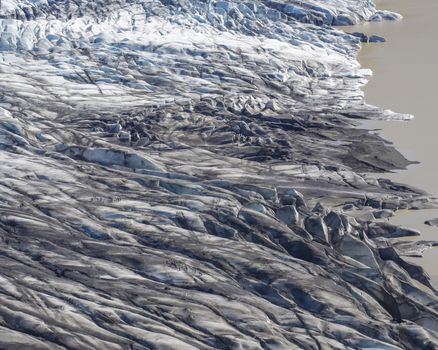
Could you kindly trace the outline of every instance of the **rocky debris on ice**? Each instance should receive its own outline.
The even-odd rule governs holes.
[[[425,224],[431,226],[438,226],[438,218],[434,219],[427,220],[426,219]]]

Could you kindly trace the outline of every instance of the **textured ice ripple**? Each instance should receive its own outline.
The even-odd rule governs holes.
[[[389,238],[418,234],[377,220],[400,208],[434,206],[434,201],[415,190],[367,174],[409,165],[398,152],[375,135],[354,127],[360,118],[407,118],[363,103],[361,88],[371,72],[361,69],[354,58],[359,47],[358,39],[329,27],[363,20],[398,19],[395,14],[377,11],[371,1],[334,0],[328,1],[23,1],[2,0],[0,24],[0,349],[427,349],[437,348],[437,295],[421,268],[401,260],[400,255],[424,250],[425,244],[392,246]]]

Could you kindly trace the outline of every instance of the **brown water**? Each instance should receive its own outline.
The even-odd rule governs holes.
[[[410,122],[386,122],[382,121],[369,123],[366,127],[380,129],[379,133],[386,139],[392,142],[408,159],[421,162],[406,169],[384,177],[420,188],[437,197],[438,195],[438,0],[377,0],[376,4],[381,9],[386,9],[401,13],[404,17],[403,21],[375,23],[366,23],[351,27],[342,28],[347,32],[359,31],[369,35],[376,34],[385,37],[388,42],[381,44],[364,44],[358,59],[364,68],[371,68],[374,74],[364,89],[366,101],[371,104],[376,105],[399,112],[412,114],[416,117]],[[438,240],[438,229],[424,225],[425,219],[438,218],[438,210],[424,210],[420,211],[400,211],[390,222],[421,230],[423,239]],[[434,248],[427,251],[424,258],[412,260],[423,266],[438,287],[438,249]]]

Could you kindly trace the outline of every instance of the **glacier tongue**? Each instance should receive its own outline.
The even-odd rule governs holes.
[[[410,162],[378,136],[356,127],[359,119],[376,118],[406,119],[410,117],[365,104],[361,87],[371,73],[358,65],[355,56],[360,46],[359,39],[330,27],[364,20],[397,19],[396,14],[378,12],[371,0],[290,1],[78,0],[1,0],[0,21],[0,349],[431,349],[438,346],[437,294],[423,270],[402,260],[403,250],[391,245],[389,238],[418,234],[374,219],[401,208],[437,205],[421,192],[368,174],[406,166]],[[409,247],[424,250],[425,243]]]

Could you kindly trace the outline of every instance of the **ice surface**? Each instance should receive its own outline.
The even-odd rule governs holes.
[[[379,137],[354,127],[357,119],[407,117],[364,104],[361,88],[371,72],[361,68],[355,59],[360,40],[330,26],[392,17],[378,12],[371,1],[336,0],[326,1],[186,1],[182,0],[34,1],[1,1],[0,15],[0,348],[17,349],[284,349],[431,348],[437,344],[438,319],[436,294],[422,270],[400,260],[399,253],[384,237],[409,232],[372,224],[374,209],[405,207],[422,202],[434,205],[429,199],[411,189],[380,181],[368,174],[405,166],[410,163]]]

